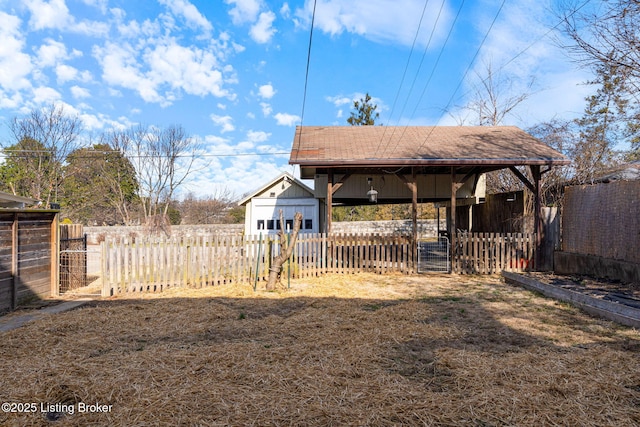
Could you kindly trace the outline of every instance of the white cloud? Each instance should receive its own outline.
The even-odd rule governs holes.
[[[272,107],[269,103],[263,102],[261,102],[260,105],[264,116],[267,117],[272,113]]]
[[[263,85],[259,87],[259,94],[262,98],[266,99],[270,99],[274,96],[276,92],[270,82],[269,84]]]
[[[193,4],[185,0],[160,0],[160,3],[164,5],[170,9],[172,13],[183,17],[190,26],[197,28],[202,28],[205,32],[210,32],[213,28],[211,24],[198,10]]]
[[[251,142],[256,143],[264,142],[268,140],[271,134],[263,131],[250,131],[248,132],[247,133],[247,137]]]
[[[66,5],[64,0],[52,0],[48,2],[41,0],[28,0],[24,2],[31,12],[31,18],[29,22],[30,26],[36,30],[40,30],[52,28],[60,29],[69,27],[73,20]]]
[[[31,84],[27,78],[33,68],[30,56],[22,52],[25,42],[20,28],[21,22],[18,17],[0,11],[0,39],[0,88],[12,91],[19,90],[31,87]]]
[[[348,97],[340,95],[337,96],[329,97],[324,98],[328,101],[334,104],[334,106],[339,107],[344,105],[348,105],[353,103],[353,97]]]
[[[178,44],[173,38],[152,39],[146,46],[138,43],[135,48],[130,44],[108,42],[102,47],[94,47],[93,55],[100,62],[103,72],[103,79],[111,85],[134,90],[146,101],[159,103],[164,106],[170,105],[183,92],[191,95],[204,96],[209,95],[234,99],[235,95],[224,86],[236,81],[235,72],[230,65],[221,66],[214,51],[204,50],[193,46],[185,47]]]
[[[285,113],[278,113],[274,115],[274,117],[278,125],[291,127],[296,125],[296,124],[300,122],[301,118],[298,116]]]
[[[291,11],[290,7],[286,1],[281,8],[280,11],[280,13],[284,19],[289,19],[291,15]]]
[[[63,43],[50,39],[46,39],[44,44],[39,47],[36,51],[38,65],[42,67],[52,67],[69,57],[66,47]]]
[[[230,115],[224,116],[219,116],[211,113],[210,117],[214,124],[221,127],[221,133],[231,132],[235,130],[235,126],[233,124],[233,119]]]
[[[77,78],[78,74],[78,70],[74,67],[62,64],[64,65],[57,65],[56,70],[57,80],[59,84],[63,84],[66,82],[71,81]]]
[[[250,35],[255,42],[263,44],[269,42],[277,30],[272,26],[276,16],[273,12],[269,11],[261,13],[257,22],[255,25],[253,25],[250,31]]]
[[[395,43],[411,46],[415,37],[418,19],[422,14],[425,4],[424,0],[395,0],[392,5],[386,0],[318,0],[316,8],[315,26],[322,31],[335,36],[346,32],[356,34],[376,42]],[[450,22],[453,17],[450,3],[446,1],[441,14],[439,10],[442,2],[428,2],[426,11],[417,42],[419,46],[425,46],[429,38],[432,28],[437,27],[434,36],[434,43],[441,42],[445,38]],[[296,23],[309,27],[314,2],[305,2],[304,8],[295,10]]]
[[[89,98],[91,96],[89,91],[88,89],[77,86],[75,86],[75,85],[71,87],[71,92],[73,97],[77,99]]]
[[[225,0],[225,3],[235,6],[229,11],[229,15],[230,15],[234,24],[238,25],[251,22],[255,22],[261,7],[261,1],[257,0]]]
[[[108,25],[102,22],[76,21],[69,11],[64,0],[52,0],[48,1],[40,0],[26,0],[25,3],[31,14],[31,18],[28,23],[32,29],[37,30],[55,29],[96,36],[103,35],[108,31]]]
[[[37,104],[49,104],[53,103],[62,99],[61,94],[53,88],[45,87],[38,87],[33,90],[33,101]]]
[[[0,22],[4,23],[0,27],[0,88],[11,91],[32,87],[27,77],[33,69],[30,56],[22,51],[25,42],[24,37],[20,31],[20,19],[0,11]]]

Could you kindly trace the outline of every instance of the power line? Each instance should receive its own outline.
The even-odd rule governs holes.
[[[495,16],[476,51],[468,66],[450,98],[445,110],[449,107],[450,103],[454,100],[455,95],[466,78],[467,75],[474,63],[490,33],[502,10],[505,4],[506,0],[503,0]],[[435,128],[433,126],[430,131],[425,138],[425,139],[418,149],[418,153],[426,143]]]
[[[419,35],[423,20],[429,0],[427,0],[424,6],[413,41],[402,76],[389,116],[389,120],[391,121],[395,108],[398,99],[408,70],[413,52]],[[420,64],[417,72],[419,72],[422,62],[422,60]],[[437,20],[433,27],[435,28],[437,24]],[[431,40],[430,38],[427,47]],[[412,92],[410,88],[409,93]],[[444,4],[444,0],[443,0],[442,4]],[[384,137],[384,131],[383,133],[383,139]],[[378,151],[376,148],[376,152]],[[424,60],[424,54],[423,57]]]
[[[314,5],[313,7],[311,24],[309,42],[308,46],[306,67],[304,88],[303,95],[302,107],[300,125],[301,128],[298,137],[298,144],[300,144],[300,140],[302,135],[302,125],[303,125],[306,100],[308,81],[312,43],[314,23],[315,22],[316,4],[316,0],[314,0]]]
[[[446,46],[452,34],[456,24],[461,14],[464,4],[464,0],[463,0],[460,5],[444,42],[437,57],[433,67],[432,68],[431,73],[427,81],[412,113],[411,118],[412,118],[420,102],[421,101],[432,78],[443,54]],[[381,155],[384,156],[389,146],[389,143],[387,143]],[[400,138],[403,136],[408,126],[408,125],[403,128],[403,132]]]
[[[72,153],[66,157],[72,157],[78,159],[92,159],[96,157],[95,155],[117,155],[119,154],[127,158],[194,158],[211,157],[215,158],[222,157],[267,156],[289,155],[290,151],[284,152],[245,153],[230,153],[220,154],[202,153],[184,154],[173,156],[150,154],[129,154],[118,151],[94,151],[92,150],[80,155]],[[51,151],[43,150],[6,150],[0,153],[7,157],[13,158],[18,157],[27,158],[29,154],[51,154]]]

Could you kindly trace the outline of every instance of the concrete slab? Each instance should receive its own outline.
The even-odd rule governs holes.
[[[80,299],[61,303],[45,307],[41,309],[28,312],[23,314],[10,317],[6,319],[0,318],[0,333],[16,329],[31,321],[35,320],[47,314],[55,314],[75,309],[80,307],[93,300],[86,297],[86,299]]]

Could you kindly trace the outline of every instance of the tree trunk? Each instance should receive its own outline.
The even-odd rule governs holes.
[[[292,237],[290,242],[288,242],[284,231],[284,223],[282,210],[280,210],[280,226],[278,234],[280,239],[281,250],[279,255],[275,257],[269,272],[269,278],[266,286],[266,290],[271,291],[275,289],[277,285],[281,283],[281,273],[284,262],[290,258],[296,243],[298,234],[301,227],[302,219],[302,213],[297,212],[294,217],[294,223]]]

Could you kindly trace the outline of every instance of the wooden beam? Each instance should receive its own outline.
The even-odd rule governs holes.
[[[536,190],[535,189],[534,184],[531,183],[526,176],[519,171],[515,166],[509,166],[509,168],[520,180],[531,192],[535,194]],[[538,170],[541,167],[537,166]]]
[[[348,173],[344,175],[343,176],[337,183],[333,184],[332,185],[332,194],[336,194],[334,193],[339,190],[347,180],[351,177],[352,173]]]

